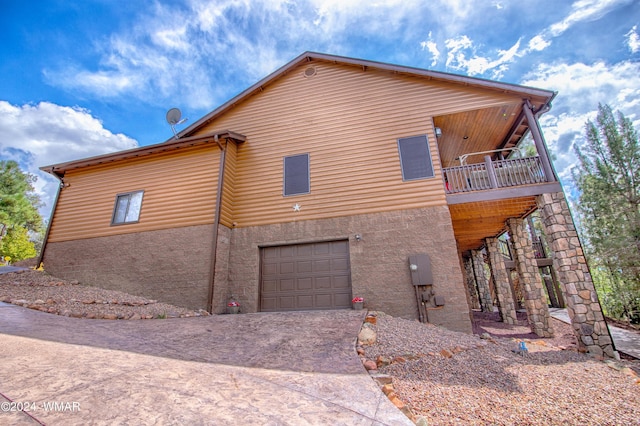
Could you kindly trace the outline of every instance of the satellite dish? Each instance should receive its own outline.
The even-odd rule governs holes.
[[[166,116],[166,120],[171,127],[175,138],[178,139],[178,135],[175,128],[176,125],[184,123],[188,118],[181,119],[181,111],[177,108],[172,108],[167,112]]]
[[[181,118],[181,111],[177,108],[172,108],[167,112],[166,117],[167,122],[172,126],[178,124]]]

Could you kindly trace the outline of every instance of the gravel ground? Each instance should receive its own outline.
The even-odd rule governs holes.
[[[552,319],[556,337],[551,339],[536,339],[526,326],[510,326],[496,322],[492,315],[476,314],[473,331],[486,334],[484,340],[478,336],[454,332],[431,325],[389,316],[379,312],[376,317],[377,342],[364,348],[364,359],[379,360],[379,371],[392,377],[393,395],[408,407],[413,419],[432,425],[560,425],[640,425],[640,383],[636,371],[640,372],[640,361],[603,362],[577,351],[571,326]],[[121,292],[86,286],[52,277],[43,272],[26,271],[19,273],[0,274],[0,300],[56,314],[84,318],[143,319],[208,315],[203,311],[197,312]],[[520,341],[525,341],[529,352],[524,356],[514,353]]]
[[[496,332],[484,340],[478,336],[449,331],[439,327],[377,313],[377,342],[364,348],[365,358],[378,361],[379,372],[392,376],[394,394],[411,409],[415,420],[423,417],[429,425],[561,425],[640,425],[640,383],[636,371],[640,371],[638,361],[602,361],[576,351],[571,326],[552,319],[557,338],[549,339],[511,338],[506,327],[496,327]],[[529,352],[525,356],[514,353],[520,341],[525,341]],[[511,331],[516,336],[528,335],[526,327],[516,327]]]
[[[188,317],[208,315],[207,311],[194,311],[122,292],[102,289],[90,286],[80,285],[75,281],[67,281],[56,278],[40,271],[28,270],[14,273],[0,274],[0,301],[11,303],[55,314],[74,317],[93,319],[144,319],[178,317]]]

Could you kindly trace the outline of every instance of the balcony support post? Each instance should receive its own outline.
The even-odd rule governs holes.
[[[538,121],[535,117],[532,110],[532,106],[528,99],[523,106],[523,110],[533,138],[535,143],[536,149],[541,160],[545,176],[547,182],[553,182],[557,180],[552,166],[550,161],[549,154],[540,129]]]

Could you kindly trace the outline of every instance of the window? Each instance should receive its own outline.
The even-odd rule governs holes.
[[[434,172],[427,139],[426,135],[417,136],[398,139],[398,145],[403,181],[421,179],[434,177]]]
[[[112,225],[138,222],[140,213],[142,200],[144,191],[136,191],[117,195],[116,198],[112,220]]]
[[[285,196],[301,194],[306,194],[310,192],[309,154],[301,154],[292,156],[284,157],[284,182],[283,195]]]

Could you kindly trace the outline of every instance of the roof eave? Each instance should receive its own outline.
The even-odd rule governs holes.
[[[178,136],[186,136],[192,134],[204,125],[210,122],[228,109],[239,103],[257,91],[262,89],[304,61],[310,62],[316,60],[373,68],[394,72],[415,75],[431,79],[456,83],[469,86],[483,87],[508,93],[518,94],[522,96],[531,96],[546,99],[544,104],[549,105],[557,92],[532,87],[500,82],[479,78],[428,70],[373,61],[307,51],[292,60],[201,118],[180,132]]]
[[[190,137],[186,137],[177,139],[173,138],[165,142],[97,156],[61,163],[40,167],[41,170],[59,177],[63,176],[66,170],[113,162],[126,159],[140,157],[157,153],[179,149],[208,143],[221,139],[231,139],[239,143],[243,142],[247,139],[244,135],[228,130]]]

